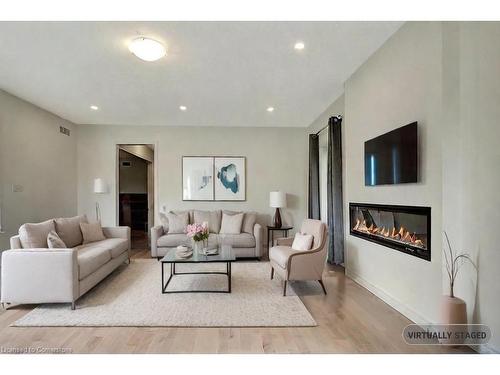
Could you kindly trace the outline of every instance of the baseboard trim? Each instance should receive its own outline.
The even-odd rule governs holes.
[[[416,324],[433,324],[432,322],[424,317],[414,310],[406,306],[381,289],[369,282],[350,270],[346,269],[346,276],[375,295],[400,313]],[[488,344],[483,345],[468,345],[471,349],[480,354],[500,354],[500,352]]]
[[[358,284],[365,288],[396,310],[413,322],[419,324],[431,324],[431,321],[418,313],[414,310],[403,304],[381,289],[350,270],[346,268],[346,276],[347,276]]]

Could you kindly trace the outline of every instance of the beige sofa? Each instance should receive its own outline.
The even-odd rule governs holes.
[[[24,224],[31,226],[31,236],[35,233],[35,240],[31,242],[23,238],[26,234],[14,236],[10,238],[11,249],[3,252],[2,256],[1,279],[1,304],[71,303],[74,310],[75,301],[97,284],[125,261],[129,261],[130,241],[130,227],[103,227],[104,240],[82,244],[82,235],[79,231],[79,221],[87,221],[83,215],[72,218],[50,220],[37,224]],[[69,248],[49,249],[45,241],[48,229],[55,230]],[[28,244],[35,244],[33,248],[22,247]],[[24,229],[22,225],[20,232]]]
[[[238,213],[233,211],[227,211],[215,210],[211,211],[189,210],[189,224],[194,223],[196,214],[204,215],[208,215],[212,221],[210,224],[211,229],[208,241],[210,246],[219,243],[230,244],[233,248],[236,257],[242,258],[253,257],[259,258],[263,255],[262,250],[263,229],[261,225],[256,222],[257,213],[251,212],[244,212],[244,217],[240,234],[220,234],[222,215],[224,213],[231,215]],[[168,233],[168,223],[164,214],[160,214],[162,221],[162,225],[156,226],[151,229],[151,257],[156,258],[163,257],[169,251],[180,245],[191,245],[191,242],[185,233]],[[180,213],[187,211],[174,211]]]

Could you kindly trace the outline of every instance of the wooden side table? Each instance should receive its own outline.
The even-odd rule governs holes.
[[[269,249],[273,246],[274,238],[274,232],[277,231],[281,231],[285,237],[289,236],[288,235],[288,231],[294,228],[290,226],[283,226],[279,228],[278,228],[274,226],[267,226],[268,249],[268,256],[269,254]]]

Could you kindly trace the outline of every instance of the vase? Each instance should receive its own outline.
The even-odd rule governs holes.
[[[458,345],[463,344],[464,339],[461,336],[467,332],[467,323],[466,302],[459,298],[443,295],[441,301],[441,319],[440,323],[447,326],[443,328],[445,332],[451,335],[449,339],[440,339],[441,344],[454,345]]]

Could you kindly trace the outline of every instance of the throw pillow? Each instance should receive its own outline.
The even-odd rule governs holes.
[[[245,212],[242,227],[242,232],[248,233],[252,235],[253,235],[254,231],[254,227],[256,222],[257,214],[254,212]]]
[[[53,249],[63,248],[67,248],[67,246],[57,233],[54,231],[50,231],[47,237],[48,248]]]
[[[54,220],[51,219],[40,223],[27,223],[21,226],[19,230],[19,234],[22,247],[26,249],[33,248],[47,248],[47,237],[50,231],[55,230]]]
[[[242,226],[244,214],[243,213],[232,215],[230,215],[224,212],[222,218],[222,222],[220,232],[222,234],[240,234]]]
[[[221,221],[221,210],[211,211],[206,211],[194,210],[193,217],[193,222],[198,224],[202,224],[204,222],[208,222],[209,228],[210,233],[219,233],[220,229]]]
[[[104,236],[100,222],[86,223],[81,222],[80,225],[81,230],[83,237],[83,244],[104,240],[107,238]]]
[[[87,223],[88,221],[86,215],[82,215],[69,218],[58,218],[54,220],[55,224],[55,228],[58,235],[62,241],[66,244],[68,248],[72,248],[82,244],[83,240],[82,233],[80,227],[80,223]]]
[[[292,244],[292,248],[293,250],[302,251],[306,251],[311,249],[313,241],[313,235],[308,234],[296,233]]]
[[[166,213],[166,215],[168,222],[168,234],[178,233],[176,234],[185,233],[186,228],[189,223],[189,214],[186,210],[185,212],[180,212],[176,213],[172,212]]]

